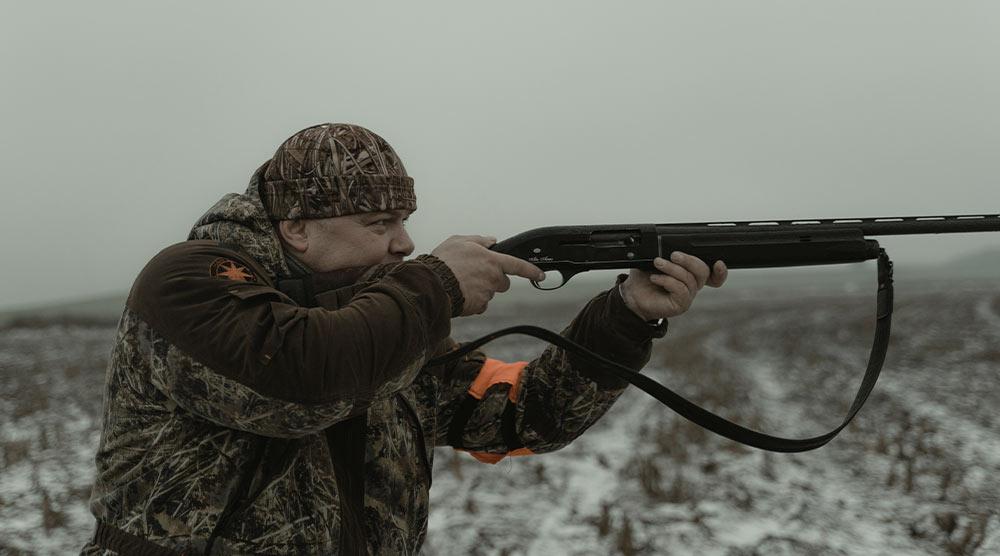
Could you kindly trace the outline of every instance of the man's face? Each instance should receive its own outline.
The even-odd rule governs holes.
[[[340,269],[391,262],[400,262],[414,251],[414,245],[405,228],[405,222],[413,211],[403,210],[384,211],[305,221],[309,238],[308,247],[304,253],[299,253],[300,258],[315,272],[327,272]]]

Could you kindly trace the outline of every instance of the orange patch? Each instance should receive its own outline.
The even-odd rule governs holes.
[[[211,265],[210,270],[210,274],[214,277],[224,278],[236,281],[249,282],[255,281],[255,276],[248,268],[230,259],[224,258],[217,258]]]
[[[468,393],[478,400],[482,399],[489,388],[495,384],[500,383],[509,384],[508,398],[516,404],[519,391],[521,375],[528,362],[524,361],[509,363],[494,359],[487,358],[469,389]]]
[[[506,454],[497,454],[481,452],[468,451],[469,454],[482,463],[495,464],[508,456],[518,456],[535,455],[529,448],[519,448]],[[459,451],[467,451],[464,450],[459,449]]]

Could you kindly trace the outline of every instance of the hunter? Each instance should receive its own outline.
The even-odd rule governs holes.
[[[627,386],[552,346],[533,361],[503,362],[476,351],[453,363],[430,367],[425,362],[458,346],[450,337],[450,319],[484,312],[495,293],[508,290],[511,276],[539,280],[545,275],[531,263],[487,249],[497,240],[482,236],[452,236],[428,253],[407,260],[415,249],[404,224],[417,207],[412,180],[386,140],[358,125],[324,123],[293,134],[253,175],[244,194],[227,194],[197,221],[186,241],[167,247],[150,260],[134,282],[121,319],[107,371],[103,423],[91,509],[97,520],[95,533],[82,552],[88,555],[266,554],[417,554],[426,534],[434,447],[449,445],[487,463],[561,449],[580,435],[613,405]],[[712,271],[699,259],[679,253],[655,262],[660,274],[633,270],[584,306],[562,335],[638,372],[649,359],[652,340],[666,334],[667,319],[686,312],[702,286],[721,287],[728,271],[720,261]]]

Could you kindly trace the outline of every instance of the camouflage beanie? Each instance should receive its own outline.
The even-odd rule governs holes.
[[[327,123],[307,128],[295,134],[285,141],[265,165],[259,186],[261,200],[271,220],[318,219],[361,213],[400,209],[417,210],[412,178],[407,176],[404,166],[391,146],[381,137],[367,129],[356,125]]]

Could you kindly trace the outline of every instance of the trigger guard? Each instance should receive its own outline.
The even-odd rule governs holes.
[[[563,272],[557,269],[553,269],[559,273],[561,279],[559,284],[553,287],[543,287],[538,281],[534,280],[530,280],[531,285],[539,290],[544,291],[550,291],[558,289],[564,286],[572,276],[572,273],[567,277]]]

